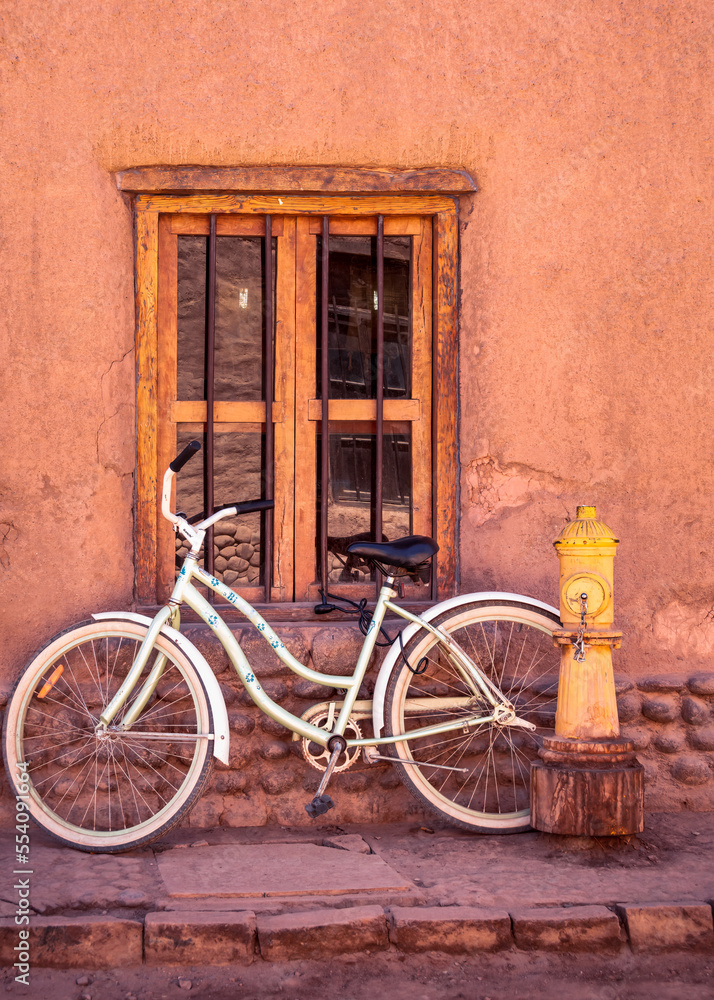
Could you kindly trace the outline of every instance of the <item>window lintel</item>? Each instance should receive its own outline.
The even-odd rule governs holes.
[[[157,165],[131,168],[114,173],[117,188],[124,193],[206,193],[243,192],[247,193],[402,194],[436,194],[457,196],[476,193],[477,184],[465,169],[433,168],[420,168],[408,170],[380,168],[320,166],[241,166],[225,167]]]

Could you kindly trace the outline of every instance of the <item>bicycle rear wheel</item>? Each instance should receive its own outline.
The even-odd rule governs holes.
[[[402,660],[396,662],[385,695],[385,735],[393,736],[407,735],[414,730],[454,720],[463,720],[463,726],[447,733],[401,741],[389,746],[387,753],[410,763],[395,765],[404,783],[418,798],[451,823],[473,831],[496,833],[518,832],[529,828],[530,768],[545,735],[553,732],[557,697],[559,654],[552,640],[552,631],[560,626],[557,617],[523,599],[517,602],[509,600],[468,603],[445,613],[432,622],[448,633],[513,704],[518,716],[538,726],[535,732],[493,723],[472,723],[468,720],[491,714],[491,707],[475,687],[464,680],[434,635],[422,628],[404,648],[409,665]]]
[[[212,772],[213,722],[209,703],[201,679],[187,656],[167,637],[159,635],[147,667],[126,704],[104,733],[98,726],[99,717],[128,673],[146,633],[146,626],[129,622],[104,620],[84,623],[55,637],[30,663],[17,684],[6,710],[3,734],[4,761],[11,781],[18,783],[18,763],[26,764],[30,815],[42,827],[65,844],[94,853],[120,853],[154,840],[177,823],[196,801]],[[165,657],[165,666],[152,695],[132,727],[122,732],[121,722],[158,654]]]

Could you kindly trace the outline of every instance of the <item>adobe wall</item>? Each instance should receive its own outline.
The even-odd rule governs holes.
[[[464,167],[477,179],[480,193],[462,204],[461,423],[461,590],[510,589],[557,603],[557,563],[550,543],[580,502],[593,503],[622,540],[616,566],[618,619],[626,633],[616,669],[634,680],[672,673],[685,679],[709,669],[714,643],[709,507],[713,490],[710,325],[704,308],[711,297],[711,14],[705,0],[669,7],[647,0],[633,7],[607,0],[582,5],[564,2],[378,2],[287,4],[128,0],[120,6],[29,0],[5,14],[0,269],[5,364],[1,376],[5,436],[0,517],[0,595],[4,618],[2,684],[8,685],[28,655],[56,631],[96,610],[128,606],[132,598],[132,545],[135,450],[132,205],[114,186],[113,171],[141,164],[315,164]]]

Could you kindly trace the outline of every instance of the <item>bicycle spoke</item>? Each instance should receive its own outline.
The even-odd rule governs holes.
[[[495,679],[498,687],[502,689],[503,681],[503,677],[507,666],[511,640],[513,635],[513,630],[515,623],[511,623],[507,646],[502,658],[502,662],[500,674]]]
[[[56,683],[53,689],[54,695],[47,694],[42,700],[45,704],[50,703],[55,703],[67,710],[73,710],[92,721],[96,721],[89,710],[87,705],[81,697],[79,690],[76,697],[67,679],[63,674]],[[66,705],[66,695],[64,701],[59,700],[62,690],[62,683],[66,686],[70,699],[70,704]]]
[[[95,666],[97,670],[97,676],[95,680],[94,673],[89,664],[82,648],[79,648],[79,652],[87,668],[87,673],[96,687],[101,700],[103,694],[101,686],[101,682],[94,644],[93,641],[90,645]]]
[[[137,818],[140,819],[142,814],[137,801],[137,792],[142,799],[146,807],[146,812],[150,814],[150,807],[148,802],[142,793],[141,789],[137,788],[135,781],[131,777],[128,770],[130,763],[124,754],[124,767],[120,767],[125,775],[130,787],[134,801]]]

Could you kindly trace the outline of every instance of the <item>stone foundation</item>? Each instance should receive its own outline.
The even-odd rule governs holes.
[[[684,672],[649,676],[636,679],[615,677],[622,737],[633,742],[637,756],[645,770],[645,808],[650,811],[677,811],[683,809],[702,811],[714,809],[714,672],[690,674]]]

